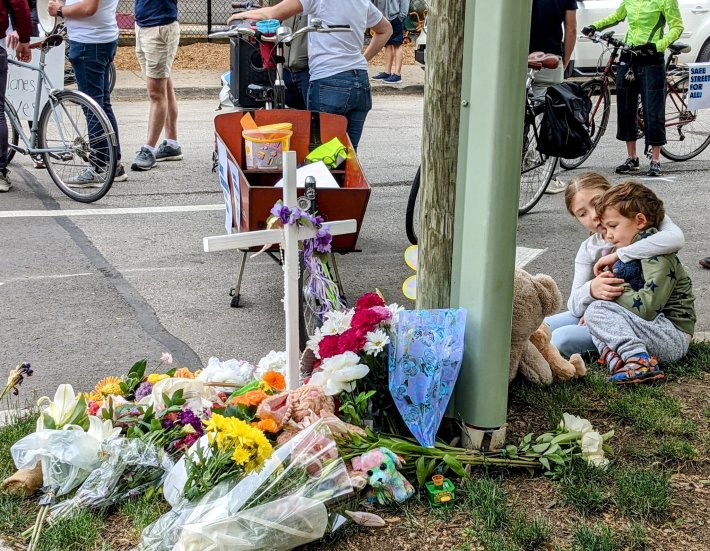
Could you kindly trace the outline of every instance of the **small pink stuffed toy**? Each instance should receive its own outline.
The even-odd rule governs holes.
[[[378,502],[383,505],[388,504],[394,501],[399,503],[403,502],[414,494],[414,488],[404,476],[396,470],[402,466],[403,461],[388,448],[380,447],[352,459],[352,465],[354,470],[365,474],[373,492],[369,499]]]

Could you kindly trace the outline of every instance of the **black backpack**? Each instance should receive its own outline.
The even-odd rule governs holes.
[[[592,147],[589,131],[589,117],[591,109],[591,100],[580,84],[569,82],[563,82],[548,88],[546,92],[544,110],[537,147],[538,151],[543,154],[569,159],[577,158],[587,153]]]

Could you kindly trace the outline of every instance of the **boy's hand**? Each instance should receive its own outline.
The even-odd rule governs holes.
[[[583,326],[586,325],[586,321],[585,321],[584,317],[581,317],[578,323],[579,326]]]
[[[618,254],[615,252],[604,256],[597,261],[593,269],[595,276],[599,275],[608,267],[610,271],[614,263],[619,260]]]
[[[590,293],[593,298],[600,300],[612,301],[622,295],[624,291],[623,288],[624,280],[617,277],[611,272],[603,272],[591,281]]]

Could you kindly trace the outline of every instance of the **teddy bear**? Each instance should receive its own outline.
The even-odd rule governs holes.
[[[557,312],[561,308],[562,296],[554,279],[544,274],[532,275],[520,268],[515,270],[509,382],[519,374],[535,384],[548,385],[555,380],[563,380],[586,375],[585,363],[579,354],[574,354],[569,361],[565,360],[551,342],[551,330],[544,322],[544,318]]]
[[[415,493],[413,486],[397,469],[402,467],[403,461],[388,448],[380,447],[369,451],[362,455],[352,459],[352,466],[354,471],[367,477],[367,481],[373,490],[369,500],[384,505],[391,504],[393,501],[399,503],[403,502]]]

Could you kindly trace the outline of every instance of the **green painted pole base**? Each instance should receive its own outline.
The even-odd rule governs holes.
[[[451,414],[468,425],[480,429],[498,429],[506,423],[513,286],[526,72],[531,8],[531,0],[466,0],[466,12],[458,170],[454,238],[451,307],[465,307],[468,312],[463,366],[457,383]]]

